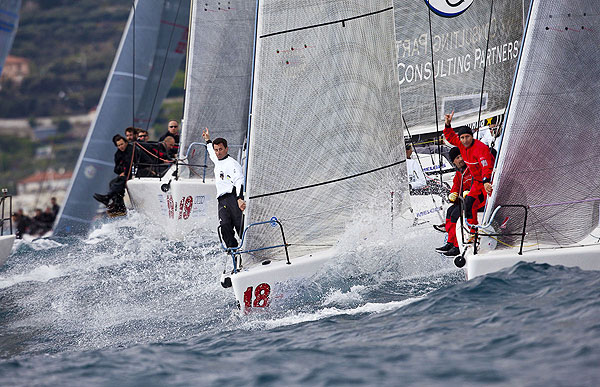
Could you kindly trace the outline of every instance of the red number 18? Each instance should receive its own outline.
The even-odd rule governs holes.
[[[266,307],[269,303],[270,287],[267,283],[263,283],[258,285],[254,291],[254,301],[252,303],[253,287],[248,287],[244,293],[244,302],[245,308],[256,307]]]

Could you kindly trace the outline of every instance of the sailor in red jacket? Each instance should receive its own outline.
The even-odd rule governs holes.
[[[448,197],[449,201],[453,203],[448,209],[446,216],[445,229],[448,234],[447,243],[443,246],[435,250],[448,256],[455,256],[460,254],[456,232],[456,225],[461,213],[461,207],[459,197],[461,196],[465,197],[469,195],[473,181],[470,171],[467,167],[461,156],[459,148],[453,147],[449,153],[450,159],[456,168],[456,173],[453,180],[453,184]],[[485,199],[484,195],[480,193],[480,196],[473,207],[475,212],[484,205]]]
[[[490,151],[489,147],[482,142],[473,138],[471,128],[464,126],[457,128],[458,136],[451,126],[451,122],[454,112],[445,115],[445,123],[444,136],[449,143],[458,147],[462,157],[469,170],[472,177],[473,181],[469,194],[465,198],[465,211],[468,223],[473,225],[477,224],[477,209],[481,207],[485,201],[485,197],[492,193],[491,177],[494,163],[494,159]]]

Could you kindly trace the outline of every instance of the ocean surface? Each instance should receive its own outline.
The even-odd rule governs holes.
[[[600,272],[553,266],[522,263],[490,275],[466,281],[463,272],[431,250],[443,243],[442,236],[429,229],[375,234],[364,232],[341,242],[341,254],[306,282],[287,291],[288,297],[265,310],[240,316],[231,289],[222,289],[218,280],[227,260],[211,234],[203,238],[191,237],[182,242],[172,242],[134,215],[104,224],[85,238],[55,238],[19,243],[6,265],[0,269],[0,386],[72,385],[135,385],[152,386],[175,385],[268,385],[479,386],[600,386]]]

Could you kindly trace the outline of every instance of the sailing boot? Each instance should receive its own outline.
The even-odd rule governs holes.
[[[435,250],[440,253],[445,253],[449,251],[450,250],[455,247],[452,243],[446,243],[444,246],[436,248]]]
[[[96,193],[94,193],[93,198],[103,204],[108,207],[110,201],[110,197],[109,196]]]
[[[443,253],[446,256],[450,257],[454,257],[460,255],[460,250],[458,247],[454,246],[452,246],[449,250]]]
[[[444,233],[446,233],[446,225],[444,222],[443,224],[439,224],[433,225],[433,228],[437,231]]]

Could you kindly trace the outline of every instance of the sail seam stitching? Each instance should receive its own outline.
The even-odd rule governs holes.
[[[395,166],[406,162],[406,159],[384,166],[374,169],[356,174],[336,179],[304,186],[290,189],[263,194],[251,196],[250,195],[249,199],[255,199],[280,194],[287,193],[310,188],[333,183],[354,178],[357,177],[375,172]]]
[[[260,38],[264,38],[287,33],[292,32],[319,27],[333,24],[342,23],[343,26],[345,26],[345,22],[361,18],[370,16],[388,11],[393,9],[393,7],[389,7],[384,9],[383,9],[364,14],[347,18],[341,19],[334,21],[328,22],[302,27],[271,33],[260,36]]]

